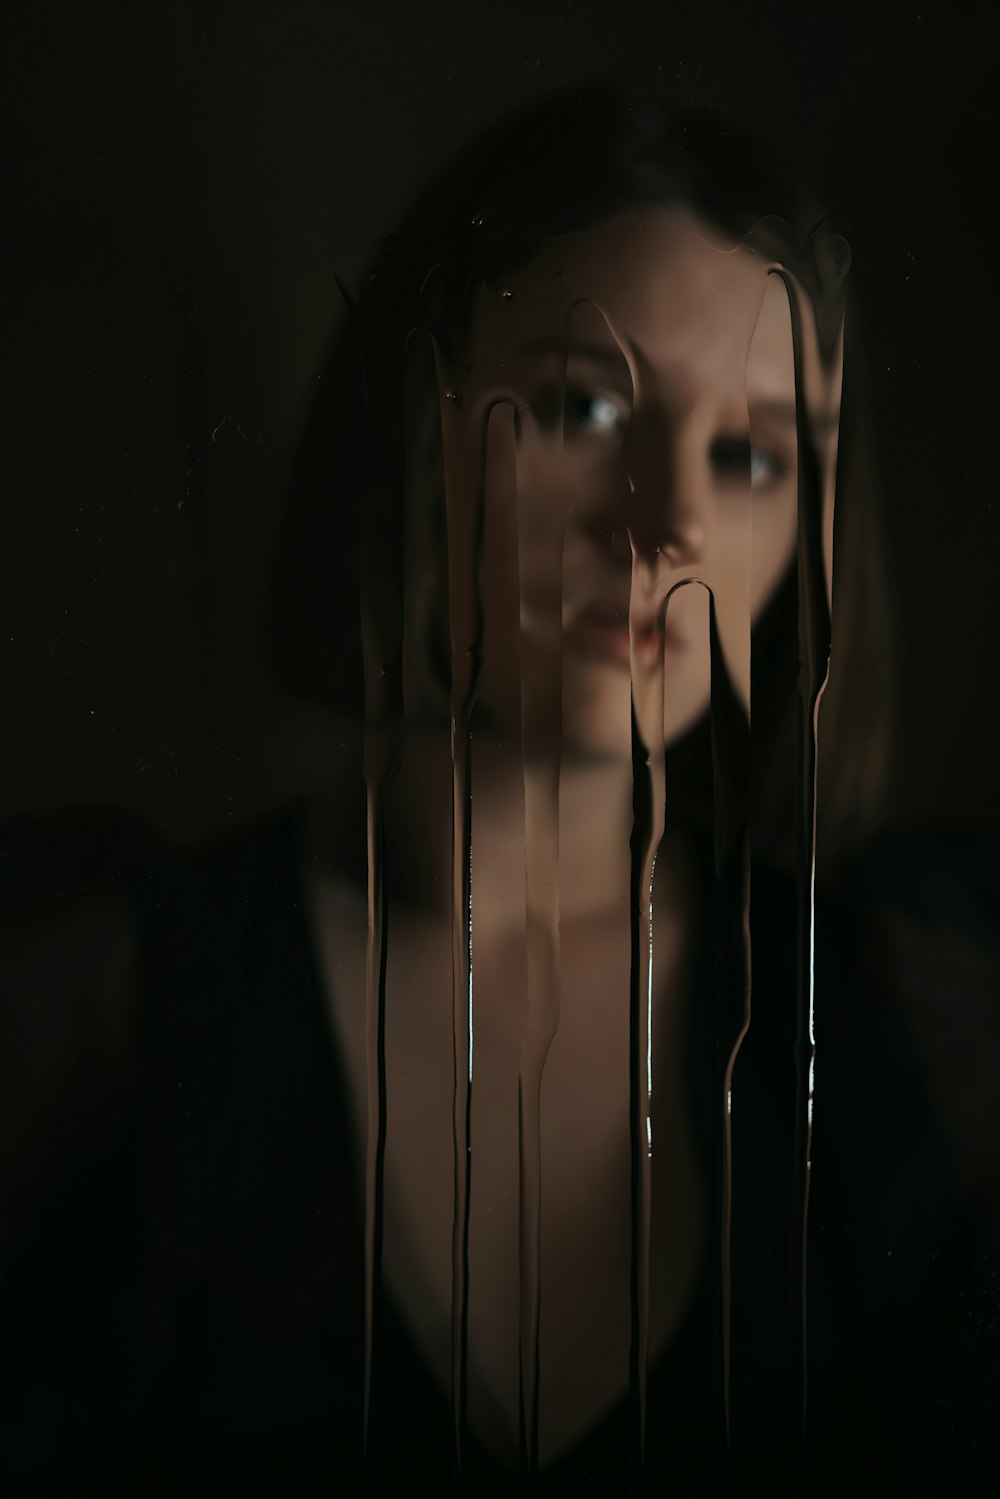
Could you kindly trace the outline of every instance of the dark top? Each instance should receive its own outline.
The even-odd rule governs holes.
[[[134,825],[109,819],[20,826],[0,841],[2,1095],[0,1099],[0,1474],[5,1495],[357,1495],[370,1491],[361,1466],[363,1212],[348,1137],[345,1089],[330,1034],[300,886],[295,815],[193,855],[175,855]],[[631,1472],[628,1402],[547,1476],[540,1492],[561,1494],[704,1493],[959,1495],[995,1491],[1000,1324],[1000,955],[997,847],[985,841],[925,838],[885,842],[819,901],[816,995],[818,1058],[809,1222],[808,1441],[798,1443],[794,1333],[794,1058],[788,1023],[795,891],[784,877],[756,869],[753,882],[754,1020],[734,1081],[735,1160],[732,1445],[727,1457],[719,1420],[717,1263],[711,1255],[687,1323],[651,1377],[646,1480]],[[383,1304],[375,1433],[379,1493],[451,1492],[450,1415],[388,1299]],[[695,1102],[707,1171],[718,1165],[712,1028],[691,1024],[692,1060],[704,1082]],[[523,1491],[472,1445],[468,1492],[474,1496]],[[715,950],[704,941],[701,984],[711,987]]]

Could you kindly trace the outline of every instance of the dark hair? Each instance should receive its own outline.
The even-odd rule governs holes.
[[[419,199],[397,233],[383,242],[326,360],[294,472],[269,624],[272,661],[282,686],[360,717],[363,710],[360,612],[359,515],[364,496],[378,489],[402,493],[414,431],[407,432],[407,347],[412,332],[425,329],[448,351],[461,342],[476,287],[507,275],[529,260],[547,237],[588,227],[646,203],[682,202],[735,246],[754,230],[754,242],[792,272],[813,302],[821,343],[834,337],[840,301],[827,295],[832,263],[840,270],[841,248],[830,226],[829,205],[804,185],[810,174],[786,147],[766,145],[719,116],[668,107],[643,88],[601,82],[551,97],[496,125],[464,151]],[[821,801],[829,848],[854,840],[876,820],[885,773],[888,715],[886,656],[887,617],[863,387],[863,367],[849,314],[837,494],[835,597],[843,595],[822,722]],[[788,578],[754,631],[754,737],[775,749],[792,735],[795,665],[794,578]],[[440,462],[431,446],[421,461]],[[783,777],[776,769],[770,785],[780,788]],[[401,534],[384,542],[404,548]]]

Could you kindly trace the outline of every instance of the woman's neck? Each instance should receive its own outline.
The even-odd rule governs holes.
[[[632,823],[632,766],[622,759],[585,760],[566,757],[558,771],[558,819],[552,818],[550,828],[557,828],[560,911],[564,919],[584,919],[622,909],[629,892],[629,841]],[[471,830],[475,904],[482,918],[492,930],[523,922],[525,875],[532,860],[546,860],[551,852],[540,845],[553,836],[537,818],[525,819],[526,785],[537,774],[553,796],[554,777],[550,767],[526,768],[519,747],[483,733],[473,739],[470,780]],[[452,906],[454,771],[449,742],[444,732],[409,733],[400,767],[382,796],[387,858],[393,896],[424,917],[450,917]],[[309,825],[310,852],[330,876],[362,886],[365,872],[363,795],[359,769],[345,779],[347,789],[316,808]]]
[[[525,884],[530,871],[557,868],[562,919],[595,915],[620,906],[629,889],[628,841],[631,822],[631,767],[623,762],[564,760],[561,765],[526,766],[520,752],[482,737],[473,746],[470,771],[471,847],[475,902],[481,928],[499,930],[524,921]],[[409,775],[403,770],[399,780],[401,820],[397,848],[410,869],[428,857],[433,861],[432,891],[450,907],[453,851],[453,774],[450,758],[438,764],[435,778],[423,775],[419,750]],[[438,795],[427,796],[431,784]]]

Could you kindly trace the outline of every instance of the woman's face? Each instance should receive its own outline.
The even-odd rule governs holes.
[[[749,702],[750,624],[774,592],[795,554],[797,501],[794,369],[787,292],[767,261],[744,249],[719,249],[690,210],[661,208],[638,212],[599,228],[550,241],[528,267],[478,296],[463,368],[442,370],[446,485],[449,506],[468,508],[485,476],[482,600],[486,623],[481,701],[496,722],[523,726],[526,715],[553,724],[553,700],[560,702],[563,753],[589,758],[631,754],[630,703],[647,744],[675,739],[705,711],[709,696],[709,593],[714,597],[720,641],[733,686]],[[812,426],[818,438],[835,431],[833,388]],[[803,321],[812,392],[818,390],[816,340],[808,316]],[[824,455],[832,473],[832,435]]]

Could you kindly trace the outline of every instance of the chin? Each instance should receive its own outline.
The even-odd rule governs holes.
[[[631,684],[628,674],[617,669],[608,682],[599,682],[591,671],[585,683],[574,684],[570,681],[564,684],[563,723],[563,759],[585,761],[632,760],[632,705]],[[689,731],[709,708],[710,694],[701,674],[668,670],[665,677],[662,716],[658,702],[639,703],[638,718],[640,732],[646,745],[669,747]]]
[[[564,765],[625,763],[631,760],[631,741],[623,741],[621,736],[613,736],[607,733],[603,734],[588,726],[572,733],[564,732],[562,751],[562,761]]]
[[[564,760],[592,761],[631,760],[631,697],[628,673],[619,667],[600,664],[580,673],[568,670],[563,680],[562,747]]]

